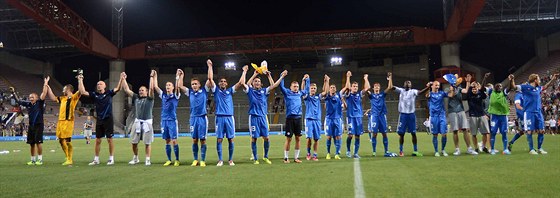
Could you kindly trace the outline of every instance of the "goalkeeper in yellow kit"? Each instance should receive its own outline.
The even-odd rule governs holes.
[[[74,125],[74,111],[77,104],[81,95],[79,91],[73,93],[74,87],[70,84],[68,84],[63,87],[63,95],[58,97],[55,96],[50,87],[48,89],[48,96],[51,100],[56,102],[60,104],[60,107],[56,132],[56,136],[58,139],[63,151],[64,151],[66,158],[65,162],[61,165],[73,165],[72,155],[73,157],[73,147],[71,142],[71,138],[73,133]]]

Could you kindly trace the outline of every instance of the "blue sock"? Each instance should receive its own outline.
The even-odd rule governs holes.
[[[217,140],[217,152],[219,161],[223,161],[222,156],[222,142],[218,142]]]
[[[538,135],[538,149],[541,149],[542,147],[542,145],[544,141],[544,134],[540,133]]]
[[[435,152],[437,153],[438,151],[438,143],[437,136],[433,136],[432,140]]]
[[[327,153],[330,154],[331,144],[331,139],[327,139],[326,144],[327,149]],[[335,141],[336,143],[336,140]]]
[[[175,152],[175,157],[178,162],[179,158],[179,146],[180,145],[176,144],[173,146],[174,154]]]
[[[385,151],[386,154],[388,151],[388,138],[387,137],[383,137],[383,143]]]
[[[170,160],[171,162],[171,145],[167,144],[166,145],[166,154],[169,162]]]
[[[417,152],[417,144],[413,144],[413,148],[414,152]]]
[[[534,150],[533,141],[533,135],[531,134],[527,134],[527,139],[529,147],[530,150]]]
[[[372,144],[373,152],[377,152],[376,151],[377,140],[376,137],[374,137],[370,140],[372,140]]]
[[[446,145],[447,141],[447,137],[446,136],[442,136],[442,151],[445,150]]]
[[[522,134],[520,133],[516,133],[510,142],[510,144],[516,143],[515,142],[518,138],[522,136]]]
[[[491,149],[494,150],[495,140],[496,134],[498,133],[491,133],[490,141]]]
[[[351,137],[347,137],[346,142],[347,151],[350,152],[350,146],[352,139]]]
[[[201,147],[201,160],[204,161],[205,161],[206,155],[207,146],[206,144],[202,144]]]
[[[341,143],[341,139],[335,139],[335,145],[336,155],[340,154]]]
[[[310,146],[306,148],[307,150],[307,154],[310,154],[311,152],[311,146]]]
[[[507,150],[507,145],[508,141],[507,136],[507,132],[503,132],[502,134],[501,132],[503,145],[503,150]]]
[[[194,160],[198,160],[198,151],[199,147],[198,149],[198,144],[192,144],[192,148],[194,159]]]
[[[265,151],[264,155],[264,158],[268,158],[269,146],[270,148],[270,143],[267,139],[267,141],[264,141],[264,153]]]
[[[399,144],[399,148],[400,152],[403,152],[403,145],[401,144]]]
[[[360,145],[360,138],[357,137],[355,140],[354,147],[354,154],[358,154],[359,149]]]
[[[234,142],[229,142],[229,149],[228,147],[229,151],[229,161],[231,161],[233,157],[234,147]]]
[[[254,160],[255,160],[259,159],[257,157],[257,147],[256,142],[251,142],[252,153],[253,155]]]

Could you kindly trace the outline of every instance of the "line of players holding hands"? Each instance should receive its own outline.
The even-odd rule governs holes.
[[[364,85],[360,91],[357,81],[351,81],[352,72],[346,72],[346,85],[338,92],[335,84],[330,84],[330,76],[324,75],[322,90],[318,90],[318,85],[312,82],[308,74],[304,75],[300,87],[297,81],[291,82],[289,88],[285,87],[284,79],[289,71],[283,71],[278,79],[274,81],[269,70],[263,73],[269,81],[270,87],[264,87],[257,71],[246,81],[247,66],[243,66],[243,72],[239,81],[230,87],[225,77],[218,78],[217,85],[213,76],[212,61],[208,60],[208,78],[203,85],[200,79],[194,78],[190,80],[190,88],[183,85],[184,72],[178,68],[176,75],[176,82],[166,82],[164,90],[158,86],[157,71],[151,70],[149,87],[141,86],[136,94],[131,91],[126,81],[127,75],[122,72],[117,87],[107,90],[104,81],[97,82],[96,91],[86,91],[83,82],[84,75],[78,75],[78,91],[74,92],[73,86],[69,84],[64,86],[62,96],[56,97],[48,85],[49,77],[45,78],[42,94],[31,93],[28,101],[17,101],[29,109],[29,132],[27,142],[31,148],[31,160],[27,165],[42,165],[42,145],[44,101],[47,97],[60,104],[56,134],[65,156],[64,165],[73,165],[73,149],[71,138],[74,125],[74,111],[80,96],[93,97],[97,113],[95,155],[93,161],[88,165],[99,165],[100,144],[105,136],[109,145],[109,159],[106,165],[114,165],[112,98],[122,88],[127,95],[133,98],[135,119],[129,131],[134,155],[129,164],[139,164],[138,143],[142,140],[145,145],[146,158],[145,165],[151,165],[151,144],[154,138],[152,125],[153,119],[152,113],[155,93],[162,101],[161,123],[162,135],[166,142],[165,148],[167,159],[163,166],[180,166],[176,109],[182,94],[190,99],[190,130],[192,137],[192,149],[194,160],[190,166],[206,166],[207,139],[208,125],[206,104],[209,91],[213,93],[216,106],[215,115],[218,161],[216,166],[223,166],[222,142],[225,137],[228,141],[228,164],[234,167],[233,157],[234,149],[235,127],[232,96],[240,87],[249,97],[249,126],[251,137],[252,160],[254,164],[260,164],[257,152],[257,138],[263,138],[264,154],[262,160],[268,164],[273,163],[268,158],[270,144],[268,136],[268,95],[279,85],[284,98],[286,107],[286,125],[283,163],[290,163],[289,152],[292,139],[295,135],[294,163],[300,163],[300,138],[302,134],[301,119],[304,119],[304,129],[307,139],[307,160],[318,161],[317,148],[323,127],[327,138],[326,143],[327,150],[326,159],[340,159],[343,127],[343,109],[346,109],[346,124],[348,131],[346,142],[346,156],[350,158],[359,158],[360,136],[364,133],[362,117],[369,117],[367,125],[373,150],[373,155],[376,156],[377,134],[381,132],[384,148],[384,157],[404,156],[403,148],[404,136],[407,132],[411,134],[413,146],[412,156],[422,156],[417,147],[415,105],[416,96],[424,93],[428,99],[430,130],[433,136],[434,156],[448,156],[445,150],[447,140],[448,120],[454,135],[455,150],[454,155],[460,155],[458,140],[458,134],[462,132],[468,148],[466,153],[475,155],[481,152],[487,152],[493,155],[498,152],[494,147],[497,131],[502,134],[503,154],[509,154],[513,144],[521,135],[526,134],[531,154],[547,153],[542,147],[544,139],[544,121],[541,109],[541,91],[546,90],[559,74],[555,74],[550,82],[541,87],[539,75],[530,74],[527,84],[515,85],[513,74],[508,76],[509,84],[506,90],[499,82],[492,87],[482,87],[490,73],[486,74],[481,83],[471,81],[471,75],[466,76],[466,89],[453,84],[447,91],[441,91],[439,81],[429,82],[423,90],[412,89],[411,81],[405,81],[403,87],[393,86],[391,73],[387,74],[388,86],[382,91],[380,83],[374,83],[372,89],[366,73],[363,77]],[[399,101],[398,105],[399,117],[397,132],[399,136],[399,154],[388,151],[387,125],[385,97],[390,90],[399,93]],[[523,132],[517,133],[509,143],[507,137],[507,118],[510,109],[507,97],[509,90],[517,92],[515,98],[517,116],[523,124]],[[370,100],[371,108],[364,112],[362,106],[362,100],[365,95]],[[475,146],[478,133],[482,134],[483,143],[482,150]],[[534,150],[532,133],[538,133],[538,147]],[[321,101],[325,101],[325,120],[321,124],[322,112]],[[463,106],[462,100],[467,100],[469,107],[468,118]],[[444,105],[444,98],[449,98],[447,114]],[[438,138],[441,134],[441,153],[438,149]],[[333,141],[335,146],[334,156],[331,156],[331,147]],[[302,102],[305,103],[305,117],[302,116]],[[354,149],[350,148],[354,138]],[[487,99],[488,109],[484,110]],[[175,156],[172,160],[172,149]]]

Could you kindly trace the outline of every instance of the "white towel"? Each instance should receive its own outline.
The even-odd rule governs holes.
[[[153,120],[151,119],[145,120],[135,119],[134,123],[135,129],[136,127],[135,131],[136,133],[140,133],[143,130],[145,133],[150,131],[150,129],[149,125],[152,125]]]

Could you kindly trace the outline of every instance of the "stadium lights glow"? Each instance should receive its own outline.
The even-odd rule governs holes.
[[[3,48],[4,46],[3,42],[0,42],[0,48]]]
[[[331,62],[331,66],[338,65],[342,65],[342,58],[340,57],[332,57],[330,61]]]
[[[230,61],[231,62],[226,62],[225,65],[225,69],[228,70],[236,70],[236,66],[235,63]]]

